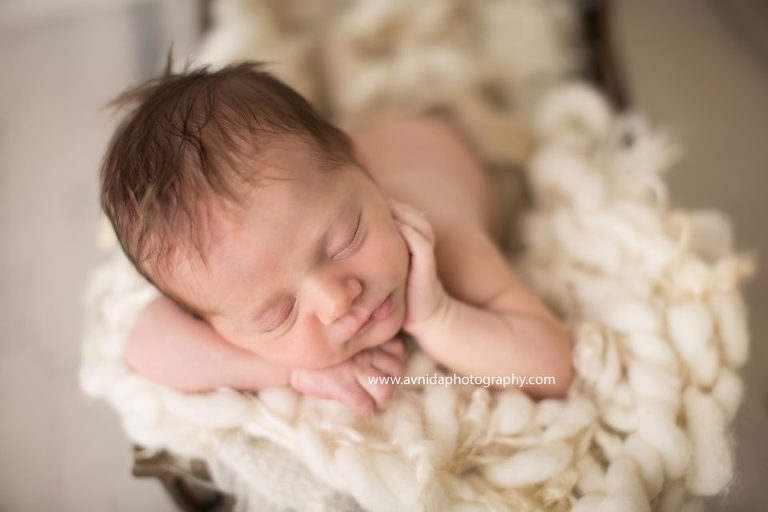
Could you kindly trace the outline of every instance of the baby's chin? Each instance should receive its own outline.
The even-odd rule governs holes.
[[[362,338],[359,346],[352,345],[354,353],[349,354],[347,358],[352,356],[360,351],[382,345],[397,335],[402,327],[403,320],[398,318],[390,318],[388,325],[379,325],[379,332],[370,332],[370,338]]]
[[[398,324],[395,320],[391,326],[381,326],[380,332],[371,332],[369,336],[351,340],[346,345],[335,357],[331,358],[316,366],[316,368],[328,367],[338,364],[351,358],[362,351],[382,345],[393,338],[399,332],[402,325],[402,320]]]

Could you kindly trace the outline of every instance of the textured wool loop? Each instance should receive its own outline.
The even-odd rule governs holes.
[[[288,388],[245,393],[224,389],[202,394],[184,394],[155,384],[130,371],[121,359],[125,337],[140,310],[158,293],[139,277],[116,247],[92,276],[86,295],[87,327],[80,378],[84,391],[107,400],[118,411],[129,439],[144,446],[206,461],[217,484],[237,497],[238,510],[428,510],[677,511],[698,509],[702,497],[723,492],[733,476],[733,457],[727,434],[744,392],[737,370],[747,359],[749,344],[740,286],[753,269],[751,259],[735,253],[728,220],[719,212],[673,210],[663,176],[679,155],[674,145],[638,115],[616,116],[599,92],[577,82],[552,88],[546,99],[528,102],[538,144],[525,169],[534,204],[521,221],[526,250],[514,263],[529,284],[557,311],[572,335],[577,376],[566,400],[535,401],[512,387],[499,392],[467,385],[400,385],[390,406],[370,422],[359,426],[341,404],[300,396]],[[328,94],[341,117],[350,118],[424,87],[424,79],[451,84],[441,100],[451,99],[454,89],[478,86],[456,70],[471,69],[474,76],[490,76],[477,66],[496,66],[503,44],[470,67],[478,49],[466,48],[471,36],[443,44],[444,28],[463,35],[467,26],[455,25],[472,2],[366,2],[379,6],[374,17],[361,8],[341,16],[325,50],[332,56],[359,49],[336,63]],[[546,2],[548,15],[536,18],[531,2],[491,2],[482,11],[490,43],[500,43],[505,8],[543,30],[550,30],[566,2]],[[265,30],[250,35],[260,48],[281,48],[299,63],[308,54],[299,37],[293,46],[280,46],[276,4],[265,2],[256,14]],[[524,51],[519,52],[516,73],[494,76],[490,83],[534,94],[537,73],[526,74]],[[408,360],[406,376],[440,373],[434,362],[417,349]],[[379,45],[395,29],[403,30],[410,49]],[[388,67],[400,70],[398,82],[388,83]],[[234,12],[250,2],[221,2]],[[298,83],[308,76],[294,66]],[[237,35],[247,33],[241,15]],[[278,14],[300,25],[289,11]],[[541,54],[548,66],[557,57]]]

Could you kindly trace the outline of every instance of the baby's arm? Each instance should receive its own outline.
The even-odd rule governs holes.
[[[253,390],[271,387],[283,387],[289,385],[290,369],[272,364],[247,351],[229,343],[222,338],[206,323],[192,317],[164,295],[154,300],[142,311],[127,338],[124,359],[136,372],[155,382],[183,391],[191,392],[208,391],[221,387]]]
[[[526,289],[487,234],[478,229],[460,230],[452,236],[459,237],[443,245],[452,249],[442,253],[443,272],[452,272],[462,278],[451,285],[462,287],[463,295],[475,297],[474,305],[460,300],[446,292],[437,276],[433,231],[425,216],[410,206],[392,202],[392,211],[411,253],[411,264],[408,281],[405,330],[414,335],[422,349],[443,365],[459,373],[479,377],[554,377],[554,383],[525,382],[521,388],[539,398],[565,395],[573,376],[570,341],[563,328],[536,296]]]
[[[391,400],[394,390],[394,383],[376,379],[388,376],[399,376],[403,372],[405,349],[402,340],[396,337],[379,346],[363,350],[345,361],[327,368],[307,369],[285,368],[267,361],[224,340],[206,323],[190,316],[168,298],[160,296],[149,304],[141,313],[126,342],[124,359],[136,372],[153,381],[185,392],[201,392],[223,387],[247,390],[290,386],[302,393],[319,398],[333,399],[348,405],[361,418],[369,417],[377,408],[384,408]]]

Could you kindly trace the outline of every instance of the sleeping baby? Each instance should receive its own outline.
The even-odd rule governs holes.
[[[163,293],[141,312],[126,342],[124,360],[137,372],[154,381],[189,393],[227,387],[244,390],[290,386],[302,394],[344,402],[362,419],[389,404],[396,385],[380,377],[402,376],[406,354],[404,332],[448,371],[473,377],[548,376],[550,383],[526,382],[522,388],[534,397],[563,397],[572,378],[570,341],[560,323],[514,273],[500,248],[505,231],[500,196],[467,139],[445,118],[392,111],[381,114],[355,130],[342,131],[319,116],[305,99],[252,62],[214,70],[204,68],[176,74],[169,72],[123,94],[113,104],[135,106],[110,141],[101,172],[101,203],[127,256],[141,274]]]

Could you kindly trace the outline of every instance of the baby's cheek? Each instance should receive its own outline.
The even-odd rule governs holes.
[[[392,238],[390,245],[390,251],[389,260],[394,273],[398,276],[404,279],[408,272],[410,261],[410,256],[407,243],[398,229],[396,233]]]
[[[229,325],[229,322],[218,318],[209,320],[209,324],[214,331],[225,340],[234,345],[239,345],[237,338]]]
[[[232,344],[249,352],[255,352],[253,349],[253,344],[241,333],[235,330],[225,330],[219,333],[226,341]]]
[[[407,265],[407,260],[403,261],[404,252],[407,259],[407,248],[404,250],[402,241],[391,234],[382,232],[378,237],[369,244],[360,259],[364,266],[362,270],[368,277],[373,285],[374,281],[377,286],[387,286],[393,284],[401,273],[403,264]]]
[[[236,325],[232,322],[226,322],[222,321],[217,324],[211,324],[216,332],[226,341],[231,344],[254,354],[261,355],[260,352],[261,345],[254,339],[254,335],[246,329]]]
[[[319,368],[335,364],[344,358],[340,351],[340,347],[333,348],[324,342],[322,333],[317,331],[317,326],[314,328],[303,326],[301,320],[290,332],[278,339],[272,340],[269,345],[264,345],[265,357],[269,357],[273,361],[286,367]]]

